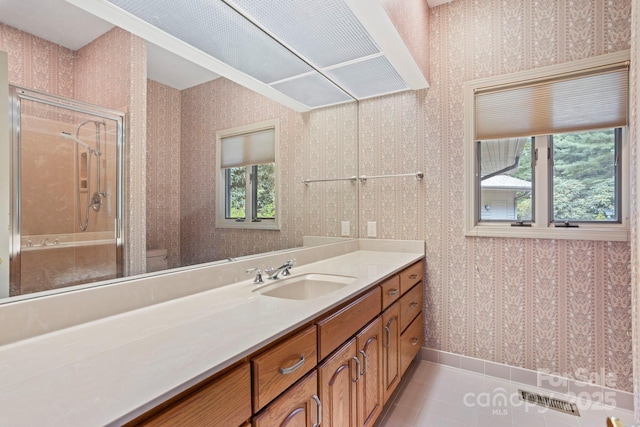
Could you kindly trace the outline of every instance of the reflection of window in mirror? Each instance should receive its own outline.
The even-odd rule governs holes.
[[[277,171],[278,126],[277,121],[269,121],[241,127],[223,130],[216,133],[217,160],[217,175],[216,227],[226,228],[279,229],[277,210],[277,190],[278,186]]]

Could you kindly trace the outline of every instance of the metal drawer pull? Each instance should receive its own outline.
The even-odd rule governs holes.
[[[391,335],[390,326],[395,319],[395,316],[388,321],[388,322],[386,326],[384,326],[384,328],[386,332],[386,338],[387,336],[386,342],[387,340],[386,344],[382,344],[384,348],[388,348],[390,346],[391,342]]]
[[[362,376],[366,375],[367,369],[367,360],[368,358],[366,353],[364,350],[360,350],[360,354],[362,354],[363,358],[363,364],[364,368],[363,371],[360,372],[361,377]]]
[[[412,302],[410,305],[411,308],[415,308],[418,307],[418,303],[416,302]]]
[[[418,274],[413,274],[408,277],[412,280],[414,280],[418,278]]]
[[[414,346],[418,344],[419,340],[418,338],[413,338],[411,341],[411,345]]]
[[[312,395],[312,398],[315,402],[317,406],[317,423],[312,426],[313,427],[319,427],[322,423],[322,404],[318,396],[316,395]]]
[[[280,373],[283,375],[291,374],[292,373],[301,367],[305,362],[304,354],[303,356],[301,353],[299,362],[292,366],[287,368],[279,368]]]
[[[393,296],[398,294],[399,292],[400,291],[396,288],[390,290],[386,293],[390,296]]]
[[[357,383],[359,379],[360,372],[360,368],[361,364],[359,359],[355,356],[354,355],[351,359],[355,361],[357,366],[356,373],[356,378],[354,379],[353,380],[354,383]]]

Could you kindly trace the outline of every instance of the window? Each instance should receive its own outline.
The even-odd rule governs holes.
[[[223,228],[279,229],[277,210],[277,169],[276,165],[278,132],[277,122],[271,121],[248,126],[221,131],[216,133],[218,179],[217,180],[217,205],[216,226]]]
[[[473,81],[465,85],[465,131],[466,169],[465,230],[467,235],[486,236],[605,240],[625,240],[629,239],[627,115],[628,93],[628,51],[510,75]]]

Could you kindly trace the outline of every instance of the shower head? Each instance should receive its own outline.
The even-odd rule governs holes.
[[[66,132],[61,132],[60,135],[64,138],[73,141],[80,146],[84,148],[91,153],[95,154],[96,156],[100,157],[101,154],[90,146],[72,135]]]

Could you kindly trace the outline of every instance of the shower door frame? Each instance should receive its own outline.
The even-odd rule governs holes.
[[[9,84],[10,114],[10,142],[11,160],[10,164],[11,192],[10,203],[11,207],[9,243],[10,269],[9,285],[10,289],[21,289],[21,201],[21,125],[20,120],[21,100],[27,100],[58,108],[62,108],[75,112],[115,121],[117,127],[116,150],[116,216],[115,220],[116,260],[116,277],[123,277],[124,211],[124,193],[125,113],[81,101],[15,85]],[[50,290],[57,292],[63,291],[76,286],[68,286]]]

